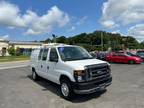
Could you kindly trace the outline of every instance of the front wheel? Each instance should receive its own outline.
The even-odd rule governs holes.
[[[131,61],[130,59],[129,64],[134,64],[135,63],[132,59]]]
[[[70,84],[70,81],[64,79],[64,80],[61,81],[60,89],[61,91],[62,97],[66,99],[67,100],[71,100],[74,94],[72,88]]]

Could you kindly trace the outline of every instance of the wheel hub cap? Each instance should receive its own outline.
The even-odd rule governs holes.
[[[33,79],[35,79],[36,75],[35,76],[35,72],[33,72]]]
[[[65,96],[68,96],[69,93],[69,89],[66,83],[63,83],[61,87],[62,94]]]

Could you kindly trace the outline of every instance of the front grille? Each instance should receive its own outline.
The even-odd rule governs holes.
[[[96,80],[94,79],[100,80],[105,78],[110,77],[110,70],[108,66],[108,64],[104,63],[103,64],[99,64],[93,65],[85,66],[85,68],[87,75],[87,81],[92,80]]]

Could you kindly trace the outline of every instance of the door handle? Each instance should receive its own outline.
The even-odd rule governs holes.
[[[49,69],[49,66],[47,66],[47,69]]]

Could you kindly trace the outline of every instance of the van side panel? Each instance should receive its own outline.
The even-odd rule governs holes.
[[[66,65],[64,65],[66,64],[60,61],[56,64],[56,65],[54,69],[54,73],[55,75],[54,74],[55,78],[54,79],[58,80],[56,81],[59,85],[60,84],[59,80],[61,75],[65,75],[66,76],[73,82],[75,82],[75,80],[73,76],[73,68]]]
[[[33,66],[34,69],[35,68],[36,73],[38,69],[38,57],[40,50],[41,49],[36,49],[32,51],[30,63],[31,65],[31,70]]]

